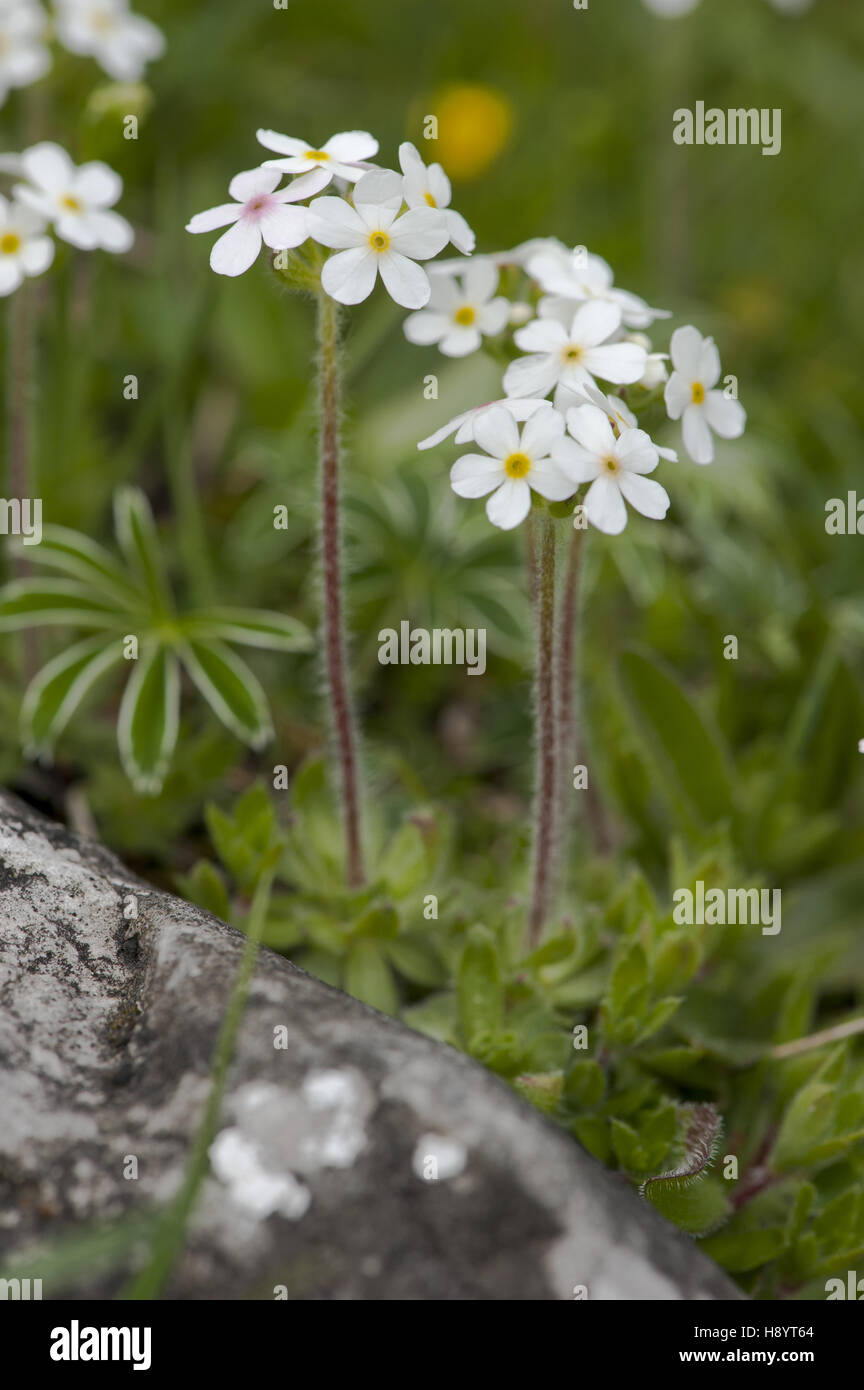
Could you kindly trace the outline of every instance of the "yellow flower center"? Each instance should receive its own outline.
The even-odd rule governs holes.
[[[508,456],[504,461],[504,469],[508,476],[513,479],[522,479],[529,473],[531,466],[531,462],[528,456],[521,452],[516,452]]]
[[[0,250],[3,254],[10,255],[15,253],[19,250],[21,243],[19,236],[14,233],[5,233],[0,240]]]
[[[89,20],[92,27],[95,32],[106,33],[115,27],[115,20],[114,16],[104,10],[94,9],[89,12]]]
[[[371,233],[369,237],[369,244],[376,253],[382,253],[388,249],[390,245],[390,237],[384,232],[379,230]]]
[[[703,404],[705,400],[705,390],[702,384],[696,381],[692,386],[692,399],[694,404],[699,405]]]
[[[468,305],[459,308],[454,315],[454,322],[460,326],[469,327],[475,322],[476,316],[476,312],[474,308]]]
[[[425,196],[425,200],[428,205],[433,208],[437,208],[437,202],[433,195],[430,192],[426,192]]]
[[[603,467],[606,473],[612,475],[617,474],[620,470],[620,465],[617,459],[613,456],[609,456],[603,460]]]
[[[580,361],[583,355],[583,348],[574,345],[570,345],[563,351],[564,361],[573,363]]]
[[[82,205],[79,199],[69,193],[61,197],[60,202],[62,207],[68,211],[73,212],[80,212],[82,209]]]
[[[330,158],[329,154],[325,151],[319,150],[308,150],[305,156],[309,161],[328,161]]]

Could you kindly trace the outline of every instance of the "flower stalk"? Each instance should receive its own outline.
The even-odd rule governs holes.
[[[340,416],[339,306],[327,293],[318,294],[318,330],[319,352],[322,605],[325,667],[331,731],[337,763],[345,849],[346,877],[349,887],[361,887],[365,880],[362,842],[359,785],[358,742],[349,687],[342,579],[342,562],[339,506]]]
[[[532,529],[536,531],[528,552],[532,569],[531,585],[535,608],[537,640],[535,679],[535,707],[536,733],[533,826],[532,881],[528,925],[530,947],[537,946],[548,915],[553,883],[556,844],[557,814],[557,773],[559,754],[556,733],[556,700],[554,647],[555,637],[555,523],[545,510],[540,518],[531,517]]]

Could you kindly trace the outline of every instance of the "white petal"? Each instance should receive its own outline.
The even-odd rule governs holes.
[[[521,350],[527,353],[552,353],[560,351],[567,342],[567,333],[563,326],[555,320],[538,320],[531,322],[516,331],[514,341]]]
[[[367,131],[349,131],[332,136],[323,147],[323,150],[335,160],[350,163],[370,160],[379,152],[379,142]]]
[[[426,166],[416,147],[410,142],[403,142],[399,147],[398,156],[401,170],[406,177],[422,179],[425,184],[426,174]]]
[[[467,255],[473,254],[476,244],[476,235],[463,216],[454,210],[446,209],[444,213],[447,227],[449,241],[460,251]],[[436,200],[440,206],[440,200]]]
[[[72,186],[73,191],[86,203],[101,208],[108,208],[114,205],[122,194],[123,182],[120,176],[108,165],[100,161],[94,161],[80,167],[75,174]]]
[[[277,250],[297,247],[308,239],[307,215],[306,209],[280,205],[269,210],[259,222],[262,238],[269,248]]]
[[[551,451],[552,458],[559,470],[576,484],[590,481],[599,476],[602,464],[596,455],[584,449],[570,438],[564,438],[553,444]]]
[[[554,442],[564,436],[565,422],[561,414],[550,405],[548,408],[534,413],[526,423],[522,432],[521,447],[532,459],[547,457]]]
[[[96,210],[88,214],[87,221],[94,237],[95,244],[109,252],[121,254],[129,250],[134,243],[134,231],[130,223],[118,213],[108,210]]]
[[[424,269],[414,261],[397,251],[389,251],[379,256],[379,269],[383,283],[395,302],[405,308],[418,310],[428,304],[431,294],[431,287],[428,276]]]
[[[316,167],[294,179],[289,185],[274,194],[279,202],[295,202],[311,197],[318,193],[331,182],[332,176],[328,170],[320,167]]]
[[[356,211],[342,198],[329,196],[312,201],[307,212],[307,223],[310,235],[321,244],[332,249],[344,249],[358,247],[368,250],[368,233]]]
[[[186,226],[185,231],[195,234],[208,232],[228,225],[238,220],[243,210],[241,203],[232,203],[216,207],[195,215]]]
[[[239,202],[244,203],[259,194],[273,192],[281,181],[280,171],[264,166],[238,173],[232,180],[229,185],[230,196]]]
[[[614,453],[616,446],[615,437],[607,413],[591,404],[568,410],[566,417],[567,427],[572,437],[588,452],[601,458]]]
[[[377,210],[385,208],[395,213],[401,208],[403,201],[402,179],[392,170],[377,169],[363,174],[355,186],[353,196],[355,206],[360,213],[364,207]]]
[[[722,391],[717,390],[708,392],[705,404],[705,413],[709,425],[721,438],[732,439],[740,437],[746,426],[746,412],[738,400],[726,397]]]
[[[674,371],[665,385],[664,398],[669,418],[673,420],[679,420],[687,406],[692,403],[692,385],[680,372]]]
[[[479,309],[477,315],[477,327],[484,336],[494,336],[503,331],[509,321],[510,304],[507,299],[501,297],[493,300]]]
[[[703,344],[701,352],[697,379],[701,382],[706,391],[715,386],[721,374],[721,364],[718,350],[712,338],[706,338]]]
[[[74,164],[65,150],[57,144],[50,142],[43,142],[26,150],[21,157],[22,170],[25,176],[38,187],[49,192],[58,192],[68,187],[74,175]]]
[[[657,450],[648,434],[640,429],[627,428],[622,433],[617,443],[617,455],[624,469],[635,474],[646,474],[652,472],[657,466],[659,459]]]
[[[228,276],[237,276],[249,269],[260,253],[262,242],[260,227],[254,222],[244,218],[217,240],[211,251],[210,260],[211,267],[216,273]]]
[[[555,465],[554,460],[543,458],[533,465],[527,477],[530,487],[541,496],[550,501],[563,501],[572,496],[576,489],[574,481]]]
[[[555,358],[541,354],[533,354],[513,361],[508,365],[504,378],[504,388],[508,395],[517,396],[528,396],[545,395],[556,383],[558,376],[558,364]]]
[[[527,517],[531,508],[531,495],[529,486],[524,479],[507,479],[489,499],[486,505],[487,516],[492,524],[504,530],[514,529]]]
[[[21,266],[29,277],[43,273],[49,268],[53,261],[55,253],[55,245],[51,237],[38,237],[26,243],[22,248],[20,255]]]
[[[470,421],[476,411],[470,410],[456,417],[431,435],[418,442],[417,449],[423,451],[433,448],[452,435],[456,434],[466,423]],[[465,442],[464,438],[457,442]]]
[[[585,349],[582,361],[585,369],[604,380],[618,384],[634,383],[640,380],[646,370],[647,358],[644,348],[632,343],[624,343],[593,347]]]
[[[504,459],[509,455],[520,450],[520,437],[517,425],[512,415],[502,405],[492,405],[478,414],[474,424],[474,438],[481,448],[497,459]]]
[[[663,519],[666,515],[670,504],[670,500],[665,490],[658,482],[637,474],[622,473],[619,478],[620,490],[626,500],[643,516],[653,519]]]
[[[462,498],[478,498],[488,494],[499,485],[506,476],[500,460],[486,455],[470,454],[461,457],[453,464],[450,474],[451,487]]]
[[[714,442],[705,415],[704,406],[690,404],[685,410],[683,416],[683,438],[685,447],[692,460],[696,463],[702,465],[710,464],[714,457]]]
[[[4,257],[0,262],[0,297],[6,297],[20,287],[23,278],[21,268],[17,257]]]
[[[416,345],[426,346],[440,342],[451,330],[451,322],[448,316],[437,312],[421,311],[409,315],[404,322],[403,329],[407,340]]]
[[[304,141],[280,134],[272,130],[264,129],[259,129],[256,134],[258,141],[266,148],[274,151],[279,154],[291,156],[298,156],[313,148]]]
[[[500,276],[498,268],[492,260],[481,256],[472,259],[467,265],[463,280],[466,298],[477,305],[491,300],[497,289]]]
[[[671,337],[670,353],[674,368],[690,382],[697,380],[702,351],[703,339],[701,334],[693,325],[678,328]]]
[[[359,246],[339,252],[325,263],[322,272],[322,285],[325,291],[338,302],[351,305],[359,303],[368,298],[374,288],[378,271],[378,258],[369,246]]]
[[[480,333],[476,328],[457,327],[451,329],[441,341],[439,346],[443,355],[454,358],[465,357],[478,350],[482,345],[482,338]]]
[[[389,233],[394,251],[416,260],[428,259],[438,254],[448,242],[449,234],[445,215],[430,208],[410,210],[393,223]]]
[[[595,300],[586,303],[579,308],[573,318],[570,336],[573,342],[587,348],[596,346],[604,342],[621,326],[621,310],[607,301]]]
[[[607,534],[620,534],[627,525],[627,511],[620,489],[609,476],[600,476],[593,482],[584,499],[585,512],[589,521],[598,529]]]

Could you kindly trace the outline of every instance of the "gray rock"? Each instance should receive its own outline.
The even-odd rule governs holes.
[[[278,1285],[293,1299],[470,1300],[571,1299],[580,1284],[594,1300],[734,1300],[742,1295],[697,1248],[495,1077],[450,1048],[436,1044],[321,983],[265,949],[256,968],[206,1179],[187,1243],[165,1295],[177,1299],[273,1298]],[[132,877],[107,851],[42,818],[12,797],[0,795],[0,1238],[7,1276],[29,1245],[151,1210],[176,1193],[206,1096],[212,1052],[243,947],[243,936],[205,913]],[[123,1287],[134,1252],[118,1267],[73,1269],[71,1294],[85,1298],[109,1297]],[[69,1287],[47,1279],[43,1297],[69,1295]],[[126,917],[135,896],[138,920]]]

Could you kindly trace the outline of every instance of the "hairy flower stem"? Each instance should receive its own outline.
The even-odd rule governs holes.
[[[577,637],[580,609],[580,578],[585,531],[574,526],[569,544],[561,597],[557,649],[556,712],[558,759],[558,809],[560,830],[559,851],[565,853],[571,791],[571,779],[576,751],[574,682],[578,643]]]
[[[529,557],[533,565],[532,582],[537,638],[535,684],[536,751],[533,817],[533,854],[531,899],[528,925],[530,946],[537,945],[548,914],[554,868],[556,839],[556,777],[558,758],[556,739],[554,644],[555,634],[555,532],[553,519],[544,512],[529,548]]]
[[[33,463],[33,419],[35,372],[35,320],[37,287],[25,283],[10,299],[8,306],[9,326],[6,349],[7,357],[7,420],[5,488],[10,499],[19,499],[23,509],[24,498],[34,499],[39,491]],[[39,663],[37,631],[31,628],[22,635],[23,672],[29,678],[34,675]],[[11,567],[12,578],[19,580],[28,576],[31,567],[19,550],[12,554]]]
[[[361,887],[365,880],[360,819],[358,746],[348,681],[341,568],[342,564],[339,508],[340,423],[340,378],[338,305],[322,291],[318,296],[319,378],[320,384],[320,449],[322,593],[326,676],[332,737],[337,758],[345,848],[346,879],[350,887]]]

